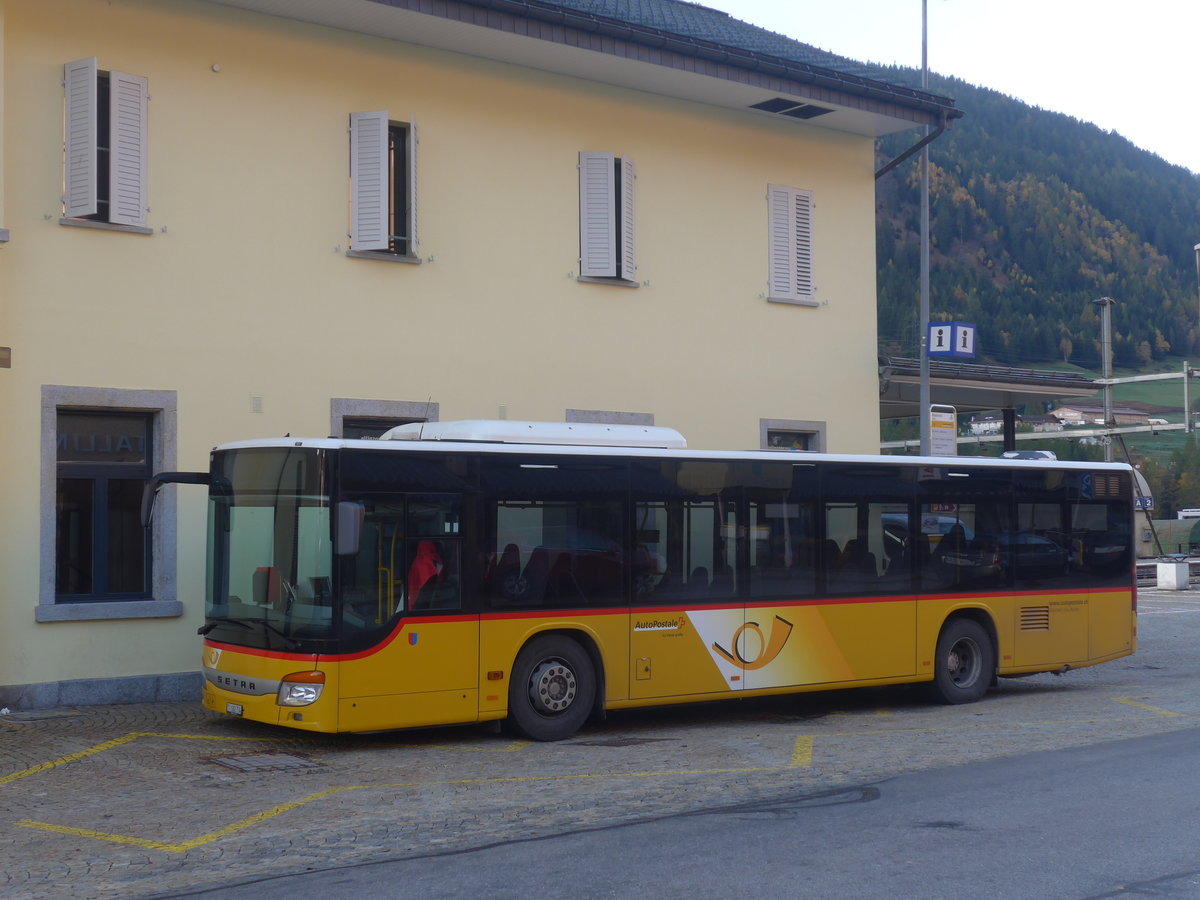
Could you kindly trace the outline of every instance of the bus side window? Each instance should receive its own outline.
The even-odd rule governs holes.
[[[637,504],[633,572],[636,595],[643,600],[653,597],[671,601],[712,601],[732,598],[736,593],[736,543],[732,536],[737,533],[736,510],[731,503],[722,511],[720,502],[713,500],[642,502]]]
[[[777,500],[749,503],[749,526],[753,539],[750,545],[750,596],[807,596],[815,593],[817,543],[815,539],[814,512],[811,504],[802,504],[782,496]]]
[[[490,503],[485,514],[490,537],[484,549],[485,593],[490,605],[498,607],[570,607],[620,604],[624,599],[625,566],[622,545],[623,507],[618,503],[590,499],[576,502],[505,499]]]

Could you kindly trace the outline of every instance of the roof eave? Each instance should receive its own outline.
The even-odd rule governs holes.
[[[768,115],[750,107],[774,96],[793,97],[829,108],[830,114],[804,121],[803,125],[875,137],[922,125],[937,126],[962,114],[947,98],[902,86],[570,9],[540,0],[317,0],[207,0],[213,3],[391,40],[417,44],[697,102]]]

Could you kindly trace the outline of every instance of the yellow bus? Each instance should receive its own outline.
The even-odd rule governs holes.
[[[204,706],[219,713],[318,732],[360,732],[503,720],[516,733],[537,740],[561,740],[611,709],[922,681],[942,703],[978,701],[998,677],[1074,669],[1126,656],[1136,649],[1136,610],[1132,469],[1120,464],[689,450],[677,431],[654,427],[475,421],[403,425],[374,440],[288,438],[231,443],[214,449],[209,473],[159,473],[147,489],[148,508],[161,483],[206,482],[209,496],[206,622],[203,627]]]

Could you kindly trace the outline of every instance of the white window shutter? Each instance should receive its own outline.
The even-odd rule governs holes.
[[[409,237],[408,246],[408,255],[419,258],[418,225],[417,155],[418,147],[418,139],[415,121],[410,121],[407,131],[409,173],[408,177],[409,220],[407,224]]]
[[[147,158],[147,78],[114,71],[110,75],[110,203],[109,222],[135,226],[145,226],[147,205],[146,190]]]
[[[812,192],[770,184],[768,191],[769,283],[770,299],[798,302],[812,302],[814,292],[812,266]]]
[[[388,115],[385,110],[350,114],[351,246],[353,250],[386,250],[389,246],[389,230],[388,226],[390,182],[388,144]]]
[[[636,175],[633,160],[622,156],[621,161],[620,213],[621,219],[621,253],[619,273],[624,279],[634,281],[637,277],[637,266],[635,246],[635,183]]]
[[[814,294],[813,263],[812,195],[809,191],[795,190],[793,198],[795,245],[794,261],[795,265],[796,291],[800,298],[812,300]]]
[[[611,153],[580,152],[579,157],[580,223],[580,275],[595,277],[612,277],[617,274],[615,188],[615,156]]]
[[[65,174],[64,213],[71,218],[97,214],[97,59],[93,57],[67,63],[64,68],[64,79],[66,94],[65,140]]]

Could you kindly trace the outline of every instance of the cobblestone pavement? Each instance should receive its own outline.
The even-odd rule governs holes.
[[[956,707],[929,705],[914,688],[851,691],[617,713],[567,741],[547,745],[515,741],[488,729],[468,727],[368,736],[310,736],[209,714],[197,704],[146,704],[17,712],[0,718],[0,894],[7,898],[165,898],[281,874],[442,853],[795,793],[859,784],[906,771],[1177,730],[1200,724],[1200,592],[1141,592],[1137,655],[1067,675],[1005,680],[981,703]]]

